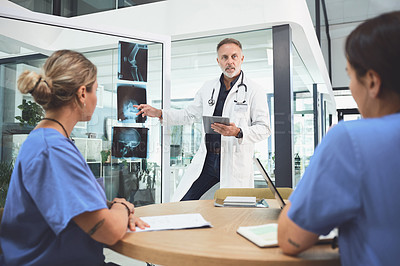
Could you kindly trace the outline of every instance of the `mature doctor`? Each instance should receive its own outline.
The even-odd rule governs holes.
[[[231,38],[226,38],[217,45],[218,63],[223,73],[220,77],[205,83],[197,93],[193,102],[186,109],[178,110],[160,110],[146,104],[134,106],[139,109],[138,115],[153,117],[158,117],[164,125],[177,125],[190,124],[204,116],[221,116],[230,118],[230,125],[214,123],[211,129],[220,134],[205,134],[199,149],[185,173],[171,201],[188,200],[197,200],[208,190],[220,181],[220,188],[233,187],[254,187],[253,162],[254,144],[267,138],[270,134],[268,105],[264,90],[246,77],[241,67],[244,57],[242,53],[242,46],[240,42]]]

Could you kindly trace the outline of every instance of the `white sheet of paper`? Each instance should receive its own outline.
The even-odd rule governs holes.
[[[185,229],[192,228],[209,227],[213,227],[210,223],[204,219],[200,213],[194,213],[192,214],[185,214],[167,215],[157,216],[139,217],[144,221],[150,225],[150,227],[143,229],[136,227],[136,232],[168,230]]]

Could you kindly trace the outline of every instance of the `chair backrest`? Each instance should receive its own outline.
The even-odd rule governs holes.
[[[264,188],[221,188],[216,191],[214,195],[214,199],[224,199],[228,196],[254,196],[258,199],[271,199],[275,198],[270,189]],[[288,199],[293,190],[292,188],[280,187],[281,188],[277,188],[283,199]]]
[[[284,187],[278,187],[277,189],[282,198],[282,199],[287,200],[293,191],[293,189],[292,188]]]

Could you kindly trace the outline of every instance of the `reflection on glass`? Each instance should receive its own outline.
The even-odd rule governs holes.
[[[3,74],[0,81],[4,89],[0,95],[0,106],[2,115],[0,136],[2,140],[1,147],[1,155],[2,161],[11,161],[16,158],[20,146],[32,128],[26,128],[15,130],[16,121],[15,116],[21,115],[21,111],[17,107],[24,99],[33,101],[30,95],[22,96],[16,88],[17,79],[24,70],[32,70],[39,72],[47,56],[52,53],[54,49],[69,49],[81,52],[98,67],[98,104],[90,122],[78,123],[73,130],[71,135],[96,178],[102,179],[105,185],[106,195],[109,200],[122,195],[139,204],[157,203],[161,201],[161,130],[158,122],[150,119],[138,121],[129,120],[129,123],[143,123],[139,125],[131,125],[118,120],[119,111],[117,103],[118,71],[118,46],[120,42],[133,43],[138,44],[139,49],[146,45],[147,60],[147,74],[141,70],[133,73],[147,82],[139,86],[130,80],[123,81],[125,86],[134,87],[143,91],[130,96],[137,102],[148,101],[154,106],[160,108],[162,96],[162,44],[130,38],[112,36],[105,34],[23,21],[0,18],[1,25],[9,25],[16,29],[25,29],[21,31],[15,31],[13,36],[1,35],[2,45],[1,57],[9,62],[0,66]],[[120,148],[118,156],[113,155],[112,128],[119,126],[138,127],[137,131],[141,139],[138,146],[132,141],[125,143],[126,152]],[[128,106],[124,109],[128,119],[133,116],[134,110]],[[27,36],[26,32],[34,33],[34,38]],[[129,139],[129,134],[119,139]],[[140,147],[141,143],[146,143],[145,147]],[[0,31],[4,34],[9,34],[8,31]],[[136,54],[137,60],[141,48]],[[133,174],[137,179],[131,178]],[[135,78],[130,71],[131,77]]]

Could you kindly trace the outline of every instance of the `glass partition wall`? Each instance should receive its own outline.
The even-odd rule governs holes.
[[[78,123],[71,134],[94,174],[105,186],[107,198],[124,197],[138,206],[170,200],[186,169],[199,147],[203,130],[201,121],[189,126],[173,126],[167,130],[162,128],[157,119],[149,118],[142,121],[125,120],[120,116],[123,109],[117,93],[120,87],[136,87],[145,92],[147,103],[158,108],[165,107],[166,95],[171,94],[170,108],[186,108],[205,81],[218,77],[222,73],[216,61],[217,56],[216,46],[223,38],[230,37],[240,40],[243,46],[244,61],[242,68],[246,76],[252,79],[264,88],[269,108],[271,136],[267,139],[256,145],[255,156],[260,159],[273,179],[275,179],[275,126],[274,111],[275,103],[274,90],[272,29],[267,29],[175,41],[171,45],[171,90],[164,88],[163,73],[163,59],[165,51],[163,43],[76,29],[20,21],[12,36],[1,35],[0,62],[0,115],[1,162],[11,162],[16,158],[20,146],[34,126],[20,126],[16,117],[24,115],[19,107],[24,101],[34,100],[28,95],[21,95],[16,88],[16,81],[21,72],[27,69],[39,71],[45,60],[54,51],[42,47],[58,47],[80,51],[98,67],[98,100],[97,107],[91,121]],[[318,113],[315,109],[315,99],[313,91],[314,82],[298,52],[292,45],[293,114],[287,114],[287,118],[293,116],[293,141],[292,145],[293,171],[293,186],[294,188],[304,172],[315,147],[314,142],[315,130],[323,137],[329,125],[328,121],[334,112],[332,99],[317,91]],[[147,80],[143,81],[121,79],[119,65],[130,60],[120,55],[120,43],[136,44],[147,49]],[[140,147],[145,150],[145,155],[128,155],[114,148],[117,143],[126,149],[133,149],[139,146],[141,137],[144,137]],[[255,187],[267,186],[255,167]],[[28,31],[30,41],[22,42],[20,35]],[[7,25],[7,18],[0,18],[0,25]],[[315,127],[315,119],[321,122]],[[132,115],[138,110],[130,109]],[[161,130],[165,130],[165,140]]]
[[[314,113],[313,106],[314,108],[313,93],[313,81],[299,54],[294,45],[292,45],[293,67],[293,120],[293,158],[294,164],[293,187],[295,187],[303,174],[309,162],[309,160],[314,150]]]
[[[184,40],[172,41],[171,78],[171,108],[184,108],[193,101],[193,98],[196,93],[206,81],[219,77],[222,73],[217,62],[217,55],[216,46],[224,38],[229,37],[237,39],[242,43],[244,58],[242,69],[246,76],[252,79],[263,87],[268,97],[268,103],[270,110],[271,127],[273,127],[273,102],[273,83],[272,66],[273,62],[272,53],[272,29],[260,30]],[[171,161],[171,197],[186,169],[200,145],[202,134],[202,123],[199,121],[191,126],[173,126],[171,134],[171,145],[170,149]],[[274,149],[273,147],[274,139],[273,135],[267,139],[256,145],[255,155],[266,165],[269,172],[273,173],[273,167]],[[265,182],[255,168],[256,176],[256,186],[260,185],[265,187]]]
[[[275,180],[275,146],[274,103],[273,58],[273,39],[272,29],[259,30],[175,41],[172,42],[171,77],[171,108],[182,109],[193,101],[193,97],[205,81],[218,77],[222,73],[216,61],[217,56],[216,47],[219,41],[227,37],[237,38],[242,44],[244,57],[242,68],[245,74],[263,87],[267,96],[270,116],[271,135],[268,139],[257,144],[254,156],[260,159],[271,176]],[[330,100],[318,91],[318,100],[324,103],[325,109],[316,112],[314,105],[313,88],[314,82],[300,55],[292,43],[293,91],[293,141],[292,145],[293,157],[293,188],[297,184],[305,170],[314,151],[314,131],[323,136],[325,128],[320,127],[322,123],[328,124],[329,115],[335,111],[331,104],[326,104]],[[175,126],[171,128],[170,165],[171,178],[170,183],[171,196],[178,185],[186,169],[200,145],[202,134],[202,123],[199,121],[191,126]],[[266,187],[265,182],[255,167],[255,187]],[[316,129],[314,122],[316,113],[321,122]]]
[[[27,104],[34,101],[30,95],[23,95],[17,90],[16,82],[20,74],[25,70],[32,70],[38,73],[45,60],[54,51],[42,47],[58,47],[57,49],[69,49],[81,52],[97,66],[99,87],[97,92],[98,102],[91,121],[78,123],[73,130],[71,136],[92,170],[98,181],[104,185],[108,200],[121,196],[138,206],[161,202],[161,175],[162,171],[161,128],[157,119],[135,119],[136,109],[131,106],[139,101],[135,88],[139,88],[142,100],[161,109],[163,88],[162,72],[163,66],[163,43],[112,35],[103,33],[13,20],[16,34],[14,39],[1,34],[0,73],[1,129],[0,133],[1,145],[1,163],[13,162],[17,156],[20,146],[34,126],[18,121],[16,117],[24,118],[29,110],[21,110],[23,101]],[[31,31],[35,33],[30,42],[23,42],[18,34],[23,34]],[[139,54],[143,57],[141,63],[132,64],[132,55],[136,56],[137,61]],[[10,20],[6,18],[0,18],[0,27],[7,26]],[[128,64],[128,75],[121,76],[124,64]],[[141,77],[137,75],[140,70]]]
[[[335,106],[332,99],[320,89],[325,84],[316,84],[309,72],[297,50],[294,44],[292,44],[293,72],[293,149],[294,174],[292,180],[293,187],[296,187],[309,164],[311,158],[317,145],[325,135],[329,127],[332,123],[332,117],[336,112]]]

